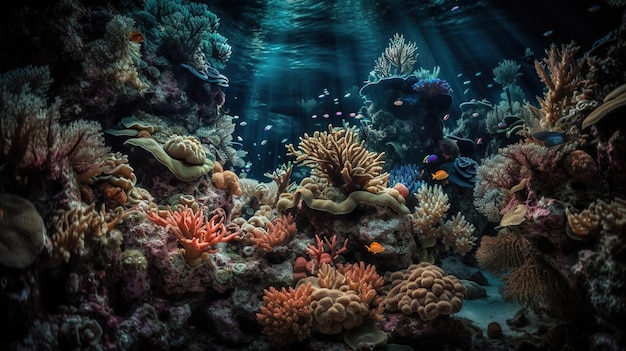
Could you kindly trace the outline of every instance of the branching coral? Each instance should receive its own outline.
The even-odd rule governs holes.
[[[179,241],[183,248],[183,253],[187,262],[192,266],[197,266],[202,262],[208,260],[209,254],[218,252],[220,248],[214,248],[214,246],[221,242],[226,242],[238,238],[240,233],[238,232],[229,233],[224,223],[225,219],[224,215],[217,213],[209,219],[205,219],[203,212],[204,208],[200,208],[194,213],[191,208],[184,206],[179,206],[175,212],[170,206],[164,218],[152,211],[147,212],[147,218],[159,225],[167,228]]]
[[[312,333],[312,319],[309,305],[313,288],[311,284],[303,284],[294,289],[290,286],[288,290],[283,287],[280,291],[272,287],[264,290],[263,305],[258,313],[256,314],[258,322],[263,326],[262,332],[267,338],[270,343],[277,345],[283,345],[298,341],[302,341],[309,337]]]
[[[95,210],[95,204],[93,203],[88,206],[81,204],[74,204],[69,210],[59,209],[53,219],[52,249],[51,253],[52,263],[54,265],[69,261],[71,254],[83,255],[86,247],[85,242],[91,240],[100,238],[107,233],[129,215],[120,206],[113,212],[107,212],[103,203],[100,211]]]
[[[261,228],[255,228],[252,232],[252,236],[250,239],[254,247],[261,250],[266,253],[272,251],[277,246],[285,244],[297,230],[295,221],[292,214],[287,215],[283,215],[267,223],[267,231]]]
[[[413,71],[413,67],[416,62],[417,54],[417,47],[415,43],[409,42],[405,42],[405,39],[403,35],[396,33],[390,40],[389,45],[376,61],[374,72],[378,78],[389,77],[395,75],[404,75],[409,74]]]
[[[300,141],[297,151],[292,144],[286,145],[288,151],[287,155],[296,157],[295,163],[310,167],[313,173],[328,180],[329,184],[338,188],[347,195],[357,190],[365,190],[376,193],[386,188],[389,174],[383,173],[384,153],[369,152],[364,146],[364,141],[358,142],[358,137],[352,129],[340,129],[334,130],[330,124],[328,132],[315,131],[312,137],[305,133],[304,137],[300,137]]]
[[[554,127],[559,119],[563,116],[564,109],[574,104],[574,93],[578,86],[582,82],[582,78],[579,74],[584,65],[585,61],[576,57],[579,47],[572,42],[568,44],[562,44],[560,48],[553,44],[546,51],[547,57],[540,61],[535,61],[535,68],[541,80],[548,89],[543,98],[537,98],[545,115],[542,121],[542,126],[547,129]]]
[[[450,206],[447,196],[440,185],[430,186],[424,183],[418,190],[415,195],[418,201],[418,206],[415,207],[415,211],[411,214],[412,220],[413,230],[417,235],[419,241],[423,248],[432,248],[436,244],[437,238],[441,240],[446,250],[453,247],[459,254],[464,255],[472,249],[476,240],[473,234],[475,229],[474,225],[466,221],[464,216],[459,212],[451,220],[444,220]],[[430,260],[430,258],[421,257],[424,259]]]

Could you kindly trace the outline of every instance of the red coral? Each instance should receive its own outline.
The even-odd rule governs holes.
[[[266,252],[270,252],[277,246],[285,244],[289,239],[297,230],[295,221],[292,214],[284,215],[267,224],[267,231],[260,228],[257,228],[252,232],[253,236],[250,240],[255,248]]]

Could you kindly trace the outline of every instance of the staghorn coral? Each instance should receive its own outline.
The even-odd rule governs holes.
[[[328,126],[328,132],[315,131],[312,137],[305,133],[304,137],[300,137],[300,141],[297,151],[292,144],[286,145],[287,155],[296,157],[295,163],[310,167],[312,173],[328,180],[329,184],[338,188],[346,195],[358,190],[366,190],[373,193],[381,191],[387,186],[388,174],[382,171],[384,153],[376,153],[367,151],[364,147],[365,141],[358,142],[358,137],[352,129],[341,129],[333,130],[332,124]]]
[[[415,43],[409,42],[405,42],[405,37],[401,34],[395,33],[393,37],[391,38],[388,46],[377,60],[373,72],[378,79],[393,76],[399,76],[409,74],[413,71],[413,67],[416,62],[417,54],[417,47]]]
[[[267,253],[272,251],[277,246],[286,244],[289,239],[294,235],[297,230],[295,221],[292,214],[283,215],[267,223],[267,230],[260,228],[255,228],[252,232],[252,236],[250,239],[254,248]]]
[[[200,208],[194,213],[191,208],[184,206],[178,206],[177,210],[175,211],[168,207],[168,212],[162,217],[154,211],[148,211],[146,217],[155,223],[168,229],[178,240],[183,247],[182,251],[188,264],[192,266],[196,266],[209,259],[209,254],[218,252],[220,248],[214,248],[214,246],[221,242],[226,242],[240,237],[238,232],[229,233],[224,223],[226,217],[221,213],[217,213],[209,219],[205,219],[203,214],[204,208]]]
[[[441,315],[447,315],[457,312],[461,309],[467,289],[457,277],[450,275],[445,275],[442,269],[429,263],[423,262],[417,265],[411,265],[406,270],[393,273],[389,277],[391,288],[383,302],[386,310],[391,312],[399,311],[406,315],[418,314],[423,321],[433,320]]]
[[[257,320],[263,327],[262,332],[271,344],[278,345],[285,345],[298,341],[302,341],[309,337],[312,333],[312,319],[309,307],[313,286],[310,284],[302,284],[295,289],[290,286],[288,290],[283,287],[280,291],[272,287],[264,290],[263,305],[258,313],[256,314]]]
[[[537,98],[544,114],[541,124],[544,129],[549,129],[555,127],[558,121],[563,115],[565,108],[575,105],[573,94],[581,83],[583,78],[579,74],[585,63],[583,59],[576,59],[576,55],[580,47],[573,42],[566,44],[562,44],[559,48],[553,43],[550,48],[545,50],[547,57],[540,61],[536,60],[534,64],[536,70],[539,77],[548,89],[543,98]]]

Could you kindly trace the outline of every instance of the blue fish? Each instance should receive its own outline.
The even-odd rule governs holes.
[[[545,146],[550,147],[558,145],[563,143],[565,134],[563,132],[547,131],[543,131],[541,132],[537,132],[532,134],[533,137],[538,140],[544,142]]]

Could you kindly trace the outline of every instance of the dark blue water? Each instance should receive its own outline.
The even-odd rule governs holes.
[[[522,58],[527,47],[539,58],[545,57],[544,51],[550,44],[576,42],[584,52],[598,39],[619,25],[622,14],[602,1],[446,1],[350,0],[328,1],[296,0],[208,1],[209,7],[222,20],[219,32],[228,38],[233,54],[222,72],[230,78],[226,107],[247,126],[237,128],[256,174],[262,173],[285,161],[283,141],[296,142],[301,133],[326,128],[328,122],[338,126],[348,113],[357,111],[364,101],[354,91],[363,85],[377,58],[384,50],[395,33],[399,33],[419,47],[416,68],[432,69],[435,65],[441,68],[440,78],[447,80],[453,89],[453,100],[450,123],[459,113],[458,104],[471,99],[487,99],[492,102],[499,101],[500,87],[493,82],[493,69],[504,59],[522,62],[521,84],[529,101],[535,103],[535,96],[542,94],[542,86],[532,65],[524,64]],[[312,111],[304,111],[297,101],[315,99],[319,105]],[[269,131],[263,131],[267,124],[273,125]],[[326,113],[331,116],[327,119],[320,117]]]

